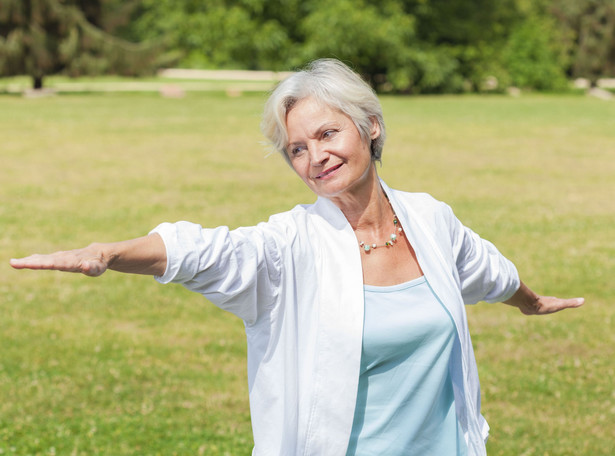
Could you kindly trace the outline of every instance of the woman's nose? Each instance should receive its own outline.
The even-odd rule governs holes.
[[[318,166],[322,165],[326,162],[329,157],[329,154],[325,148],[319,145],[314,145],[309,148],[310,156],[310,161],[312,166]]]

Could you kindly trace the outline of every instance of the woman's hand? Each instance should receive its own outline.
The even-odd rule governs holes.
[[[548,296],[538,296],[535,300],[525,303],[521,306],[518,306],[522,313],[529,315],[541,315],[554,313],[565,309],[578,307],[584,304],[584,298],[578,298],[564,299]]]
[[[520,287],[516,293],[509,299],[503,302],[519,308],[521,312],[527,315],[541,315],[554,313],[566,309],[579,307],[585,303],[584,298],[579,298],[563,299],[555,297],[538,295],[531,290],[522,282]]]
[[[50,254],[36,254],[20,259],[10,259],[10,265],[16,269],[53,270],[68,272],[81,273],[93,277],[101,276],[108,268],[110,259],[106,258],[101,244],[91,244],[90,246],[80,249],[65,251],[61,251]]]
[[[108,269],[128,273],[162,276],[166,269],[167,258],[165,244],[159,234],[152,234],[147,236],[130,240],[107,244],[95,243],[85,248],[58,252],[45,255],[36,254],[20,259],[10,259],[11,266],[16,269],[51,270],[80,273],[93,277],[100,276]]]

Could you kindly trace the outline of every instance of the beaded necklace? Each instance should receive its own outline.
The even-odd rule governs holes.
[[[392,247],[397,241],[397,233],[393,232],[390,236],[390,239],[383,244],[379,245],[375,243],[371,244],[367,244],[363,241],[359,241],[359,245],[366,253],[373,249],[380,247]],[[397,232],[401,234],[403,230],[399,224],[398,220],[396,215],[394,213],[393,222],[394,226],[397,228]]]

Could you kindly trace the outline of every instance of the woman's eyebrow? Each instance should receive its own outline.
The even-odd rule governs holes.
[[[312,134],[312,138],[317,136],[323,132],[330,129],[339,128],[339,123],[335,121],[327,121],[315,129]]]
[[[326,130],[331,129],[341,128],[340,123],[334,120],[330,120],[332,121],[327,121],[318,126],[308,134],[308,138],[316,138]],[[304,141],[294,141],[288,143],[286,147],[287,149],[297,145],[301,145],[304,144]]]

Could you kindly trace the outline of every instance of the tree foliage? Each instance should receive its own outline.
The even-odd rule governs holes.
[[[567,82],[565,71],[568,61],[565,31],[559,30],[556,23],[551,17],[534,15],[520,22],[514,26],[502,51],[502,62],[507,71],[513,85],[524,88],[532,88],[541,90],[565,89]]]
[[[187,67],[210,68],[232,68],[277,70],[288,69],[288,61],[297,50],[297,32],[300,22],[296,19],[304,14],[304,2],[297,0],[251,0],[229,1],[215,0],[204,2],[189,0],[143,0],[140,5],[139,14],[132,27],[133,35],[137,40],[150,39],[165,36],[170,47],[182,53],[182,65]]]
[[[615,1],[611,0],[553,0],[551,11],[554,17],[558,18],[558,23],[568,31],[573,38],[573,44],[570,50],[572,61],[570,72],[572,76],[588,78],[594,84],[599,77],[606,76],[615,76]]]
[[[155,59],[156,49],[150,45],[136,45],[112,36],[101,27],[114,28],[122,23],[118,15],[106,14],[109,6],[102,0],[79,0],[62,2],[58,0],[0,0],[0,74],[6,75],[19,74],[29,74],[33,79],[34,88],[42,87],[44,76],[62,71],[73,76],[84,74],[99,74],[109,72],[130,75],[138,75],[150,70]],[[112,9],[116,14],[118,9]]]
[[[397,89],[404,89],[413,78],[407,73],[406,64],[409,56],[407,52],[399,52],[413,47],[416,43],[414,18],[403,11],[391,1],[388,8],[379,8],[366,2],[350,0],[324,0],[320,2],[314,2],[314,6],[299,26],[303,37],[303,44],[299,54],[301,62],[322,57],[334,57],[350,63],[358,69],[375,85],[386,83]]]
[[[351,64],[376,86],[382,89],[404,92],[437,92],[462,90],[477,61],[477,52],[469,52],[467,48],[480,49],[482,44],[504,35],[505,26],[514,14],[509,11],[513,0],[504,0],[500,3],[481,0],[477,6],[468,8],[465,1],[418,0],[215,0],[204,2],[189,0],[142,0],[141,12],[132,29],[139,40],[162,35],[168,36],[171,46],[183,52],[182,65],[190,67],[234,68],[286,70],[295,68],[312,59],[322,57],[336,57]]]
[[[148,42],[164,39],[166,49],[180,56],[180,66],[198,68],[229,68],[263,70],[292,70],[313,59],[332,56],[349,63],[380,90],[407,93],[426,93],[501,90],[512,84],[523,88],[550,90],[562,88],[569,77],[586,77],[595,82],[599,77],[615,75],[615,0],[404,0],[90,0],[0,0],[0,74],[26,73],[42,75],[60,71],[73,75],[96,72],[136,73],[152,68],[153,55],[127,41]]]

